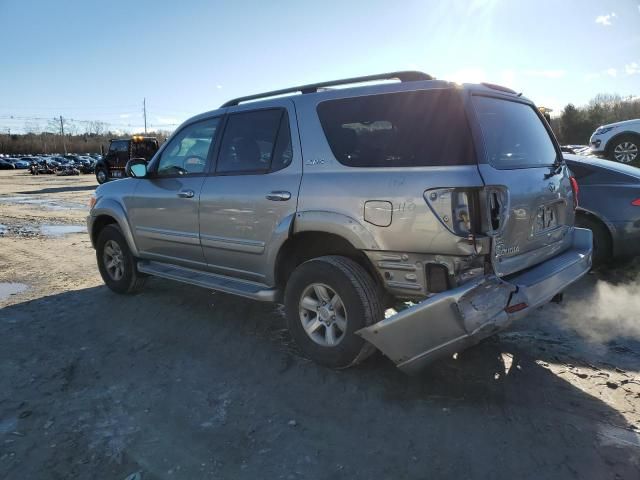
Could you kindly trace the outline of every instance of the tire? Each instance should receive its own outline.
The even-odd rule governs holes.
[[[576,218],[576,226],[589,229],[593,234],[593,251],[592,262],[593,268],[597,268],[602,266],[611,260],[612,254],[612,243],[610,234],[607,228],[600,221],[585,215],[578,215]]]
[[[629,164],[637,166],[640,165],[640,136],[630,135],[623,135],[616,138],[608,148],[608,159],[616,162]]]
[[[119,227],[115,225],[107,225],[99,234],[96,246],[96,257],[100,273],[105,284],[113,291],[120,294],[138,293],[144,285],[145,279],[137,270],[136,265],[136,260],[133,256]],[[115,257],[119,258],[118,265],[120,268],[109,267],[108,262]]]
[[[358,336],[355,332],[384,318],[384,311],[382,305],[382,293],[369,273],[355,261],[341,256],[324,256],[307,261],[298,266],[291,275],[285,288],[285,310],[289,331],[303,354],[317,363],[332,368],[345,368],[359,363],[376,351],[375,347]],[[338,296],[335,309],[330,311],[332,301],[322,306],[322,296],[317,293],[317,286],[324,287],[324,293],[335,300],[334,293]],[[301,304],[303,298],[308,305],[316,299],[318,309],[304,309]],[[316,327],[310,334],[306,332],[303,320],[309,330]],[[332,345],[327,340],[331,336],[335,338]],[[333,331],[334,335],[327,334],[329,329]],[[333,312],[334,321],[330,316]]]
[[[103,184],[107,182],[108,180],[108,173],[105,169],[101,168],[100,168],[96,170],[96,179],[99,184]]]

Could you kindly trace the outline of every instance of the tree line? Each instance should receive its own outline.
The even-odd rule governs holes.
[[[37,133],[33,132],[21,134],[0,134],[0,153],[9,154],[35,154],[52,153],[65,154],[65,148],[67,153],[99,153],[108,149],[109,141],[113,139],[130,138],[130,134],[115,133],[111,132],[78,134],[70,133],[63,135],[46,131]],[[144,135],[156,137],[161,144],[170,133],[166,131],[150,132]]]
[[[570,103],[566,105],[558,117],[552,118],[551,125],[557,138],[561,144],[576,144],[587,145],[591,135],[598,126],[621,121],[640,118],[640,97],[622,97],[616,94],[600,94],[595,97],[585,106],[577,107]]]

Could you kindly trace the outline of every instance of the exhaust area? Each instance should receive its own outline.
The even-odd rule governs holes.
[[[634,262],[625,269],[614,273],[606,272],[600,273],[590,286],[583,283],[576,287],[582,289],[575,295],[565,296],[566,302],[561,307],[561,315],[556,319],[560,324],[572,329],[588,341],[594,342],[605,343],[617,338],[625,338],[640,341],[640,266],[639,262]]]

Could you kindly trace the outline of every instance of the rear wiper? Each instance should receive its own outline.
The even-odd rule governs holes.
[[[553,164],[550,168],[550,172],[546,174],[545,175],[545,180],[550,178],[560,173],[561,173],[563,164],[564,163],[562,157],[559,157],[559,159],[556,159]]]

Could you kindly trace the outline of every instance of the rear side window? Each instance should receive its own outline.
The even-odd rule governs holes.
[[[230,115],[224,132],[217,165],[216,172],[228,174],[265,173],[281,169],[291,163],[292,154],[288,115],[285,109],[270,109],[238,113]]]
[[[451,89],[435,89],[431,90],[375,95],[327,101],[320,104],[317,109],[321,124],[335,158],[344,165],[355,167],[397,167],[463,165],[476,163],[472,140],[459,92]]]
[[[472,101],[481,127],[488,161],[494,168],[505,169],[550,166],[556,161],[557,153],[551,138],[542,121],[532,106],[522,103],[481,96],[473,96]]]

